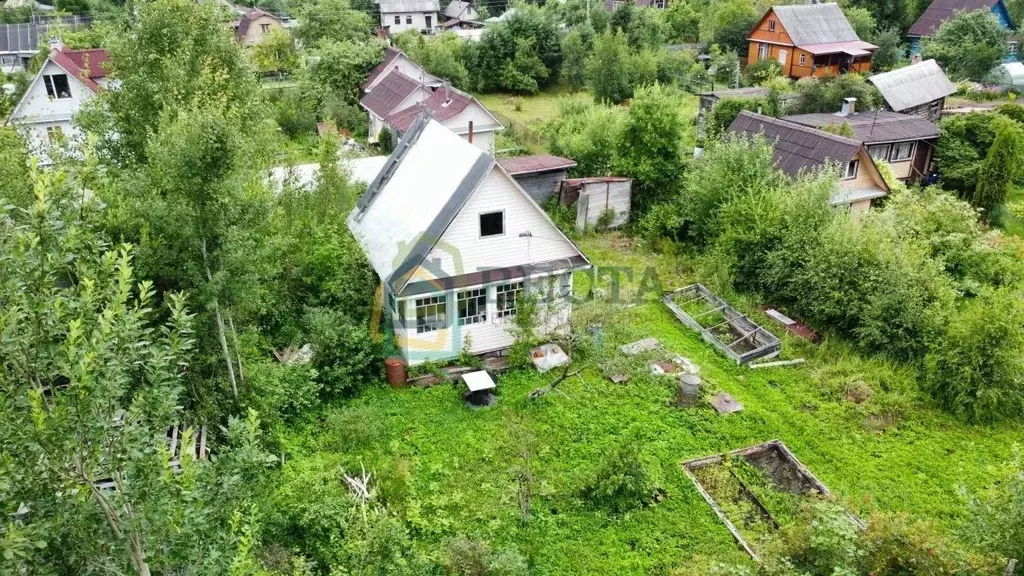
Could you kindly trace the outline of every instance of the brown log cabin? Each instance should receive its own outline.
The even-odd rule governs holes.
[[[836,3],[776,6],[769,9],[748,36],[748,63],[752,64],[760,60],[772,59],[782,64],[783,74],[794,78],[835,75],[850,72],[870,72],[872,55],[877,47],[859,38]]]

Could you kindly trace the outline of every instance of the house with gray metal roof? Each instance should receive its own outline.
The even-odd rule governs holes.
[[[939,121],[946,98],[956,92],[956,87],[948,78],[935,60],[931,59],[908,66],[872,76],[867,80],[876,86],[883,97],[886,110],[920,116],[935,123]]]
[[[565,329],[571,310],[572,272],[592,266],[576,245],[567,238],[494,157],[451,132],[440,123],[422,115],[414,121],[348,217],[347,224],[383,284],[385,308],[402,355],[411,364],[456,357],[465,349],[476,355],[506,349],[515,342],[511,327],[526,294],[536,297],[540,333]]]
[[[746,111],[742,111],[730,126],[728,132],[748,137],[762,136],[773,147],[773,164],[782,172],[793,177],[833,165],[839,168],[841,176],[838,187],[830,199],[831,205],[845,207],[854,215],[867,211],[874,200],[887,196],[889,189],[863,142],[799,124]]]
[[[888,163],[895,177],[907,181],[918,181],[931,172],[931,161],[936,143],[940,134],[938,125],[921,117],[882,110],[857,112],[854,108],[854,102],[848,102],[845,110],[833,114],[827,113],[805,114],[785,116],[783,120],[808,127],[830,130],[850,130],[852,138],[863,143],[874,160]]]
[[[795,78],[834,75],[849,72],[870,72],[872,54],[877,50],[876,46],[860,39],[836,3],[774,6],[768,9],[748,36],[748,64],[763,60],[774,60],[779,62],[785,75]]]
[[[440,7],[439,0],[377,0],[382,28],[386,30],[391,34],[396,34],[408,30],[418,30],[425,34],[431,34],[435,32],[440,23],[439,18]]]

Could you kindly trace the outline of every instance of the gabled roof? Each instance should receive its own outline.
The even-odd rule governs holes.
[[[910,27],[907,36],[930,37],[935,33],[943,22],[953,17],[956,12],[967,12],[979,10],[992,10],[1000,0],[934,0],[914,24]]]
[[[390,47],[385,48],[382,61],[370,72],[367,79],[362,86],[363,91],[383,73],[391,68],[391,62],[401,54],[403,54],[401,50],[388,46]]]
[[[439,0],[378,0],[379,10],[382,14],[403,13],[438,12],[440,9]]]
[[[51,50],[49,60],[53,62],[80,81],[93,92],[98,92],[100,88],[98,81],[108,75],[108,64],[109,58],[105,49],[70,50],[62,47]]]
[[[360,101],[360,105],[379,117],[384,118],[390,113],[410,95],[420,87],[420,83],[397,70],[393,70],[386,75],[382,81],[369,92],[365,94]]]
[[[544,155],[533,155],[499,158],[498,162],[509,174],[513,176],[559,170],[566,170],[577,166],[576,162],[569,159],[557,156],[542,154]]]
[[[895,111],[899,111],[925,104],[948,96],[956,92],[956,87],[946,76],[935,60],[931,59],[888,72],[872,76],[867,80],[876,86],[889,106]]]
[[[271,14],[257,8],[250,8],[243,12],[236,28],[236,39],[240,40],[246,37],[253,22],[261,17],[268,17],[280,22],[282,21],[277,17]]]
[[[785,121],[815,128],[826,126],[839,126],[845,123],[849,125],[854,134],[854,138],[868,144],[915,140],[935,139],[939,137],[939,129],[937,125],[921,117],[887,111],[865,111],[843,116],[825,113],[793,115],[782,117]]]
[[[449,86],[443,86],[436,89],[430,97],[403,110],[397,111],[387,117],[386,121],[401,133],[405,132],[421,114],[425,112],[429,114],[431,118],[443,123],[458,115],[475,103],[494,120],[494,125],[501,127],[500,122],[481,104],[473,97]],[[482,130],[486,128],[485,126],[477,126]]]
[[[472,14],[474,18],[477,14],[471,2],[464,0],[451,0],[444,9],[443,15],[450,19],[472,19],[468,16]]]
[[[836,3],[804,4],[775,6],[771,8],[794,44],[798,46],[833,43],[861,41],[849,23],[842,11]]]
[[[834,163],[844,166],[852,160],[862,146],[862,142],[790,122],[757,114],[747,111],[742,111],[730,126],[728,132],[752,136],[762,133],[767,141],[773,145],[773,162],[776,168],[793,177],[805,171],[812,170],[829,163]]]

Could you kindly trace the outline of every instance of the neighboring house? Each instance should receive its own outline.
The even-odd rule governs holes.
[[[59,17],[42,17],[27,23],[11,24],[0,24],[0,72],[7,74],[26,71],[31,57],[38,54],[40,45],[44,45],[51,40],[50,31],[59,24],[67,28],[87,27],[91,22],[90,16],[70,15]]]
[[[462,0],[453,0],[445,7],[443,14],[445,20],[476,21],[479,19],[479,14],[470,2]]]
[[[372,91],[366,93],[359,103],[369,114],[368,142],[376,143],[380,132],[385,126],[385,119],[394,112],[405,109],[430,97],[432,92],[417,80],[408,76],[396,69],[386,73],[381,81],[376,84]]]
[[[1013,31],[1014,27],[1004,0],[934,0],[910,28],[907,34],[907,38],[911,48],[911,55],[919,54],[921,47],[921,39],[932,37],[938,29],[942,23],[950,19],[958,12],[970,12],[980,10],[991,11],[1004,29]],[[1015,39],[1008,42],[1008,51],[1004,58],[1006,62],[1019,60],[1018,53],[1018,46]]]
[[[830,199],[831,205],[845,207],[854,215],[867,211],[871,207],[873,200],[887,196],[889,189],[863,142],[786,121],[742,111],[729,128],[729,132],[751,136],[763,134],[767,142],[773,146],[773,164],[780,170],[793,178],[803,172],[814,170],[832,164],[838,165],[843,175],[838,189]]]
[[[662,9],[666,8],[668,4],[668,0],[636,0],[632,3],[637,7],[650,7]],[[613,12],[622,6],[626,4],[626,0],[605,0],[605,9],[609,12]]]
[[[492,156],[471,145],[434,120],[418,116],[348,218],[348,225],[383,284],[386,313],[390,316],[398,349],[410,364],[457,357],[463,349],[475,355],[507,349],[515,342],[511,329],[518,306],[526,294],[537,295],[538,331],[542,334],[565,329],[571,311],[572,271],[590,268],[590,262]]]
[[[402,137],[414,124],[416,119],[425,112],[432,118],[456,134],[464,138],[485,152],[493,154],[494,148],[494,135],[505,128],[497,118],[472,96],[446,85],[436,89],[429,98],[402,110],[392,113],[385,120],[395,136]]]
[[[510,18],[516,13],[516,9],[514,7],[508,9],[504,12],[497,16],[493,16],[484,20],[485,24],[493,24],[503,22]]]
[[[855,112],[851,102],[847,113],[833,114],[822,113],[785,116],[783,120],[815,128],[849,126],[853,133],[853,138],[864,143],[872,159],[889,163],[894,176],[902,180],[917,181],[931,172],[930,166],[934,148],[939,136],[939,129],[937,125],[921,117],[888,111],[875,111]]]
[[[391,34],[395,34],[409,30],[418,30],[425,34],[433,33],[439,24],[439,16],[440,8],[438,0],[378,0],[378,4],[381,21],[381,27],[387,30]]]
[[[45,164],[51,163],[48,152],[51,143],[63,139],[72,140],[80,136],[78,128],[71,123],[74,115],[106,85],[108,55],[104,49],[68,50],[57,42],[8,119],[8,124],[16,126],[25,139],[31,151]]]
[[[576,167],[577,163],[569,159],[551,155],[530,155],[524,156],[498,158],[498,162],[517,182],[537,204],[545,204],[558,189],[561,182],[567,179],[569,169]]]
[[[479,41],[482,37],[486,24],[476,21],[453,19],[449,19],[440,26],[443,30],[454,34],[459,37],[474,41]]]
[[[757,24],[748,37],[748,64],[769,59],[778,61],[782,67],[783,74],[794,78],[835,75],[848,72],[868,72],[871,67],[871,57],[878,47],[860,39],[836,3],[777,6],[770,8]]]
[[[243,12],[240,19],[232,23],[235,33],[236,40],[239,44],[249,47],[259,44],[274,30],[284,30],[283,22],[280,18],[256,8],[251,8]]]
[[[885,109],[900,113],[917,115],[937,123],[941,117],[946,97],[956,92],[956,87],[946,76],[935,60],[928,60],[888,72],[874,75],[868,79],[880,92],[884,100]]]
[[[367,79],[361,87],[364,93],[368,93],[386,77],[386,73],[395,70],[399,71],[407,76],[416,80],[430,88],[435,88],[442,85],[444,81],[430,74],[418,64],[413,61],[402,51],[392,47],[386,47],[382,60],[369,74]]]

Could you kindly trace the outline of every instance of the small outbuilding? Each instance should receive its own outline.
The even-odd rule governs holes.
[[[523,156],[498,158],[498,162],[507,171],[537,204],[544,204],[558,191],[561,182],[567,179],[568,171],[578,165],[575,161],[562,157],[550,155],[529,155]]]
[[[946,97],[956,93],[956,87],[948,78],[935,60],[931,59],[915,64],[872,76],[867,80],[877,87],[884,100],[884,108],[891,111],[920,116],[932,122],[940,120]]]
[[[1018,92],[1024,91],[1024,63],[1018,62],[1010,62],[996,67],[991,74],[993,81],[1005,90],[1010,90]]]
[[[581,231],[591,230],[599,227],[615,228],[625,224],[629,221],[631,205],[631,192],[632,180],[624,177],[594,177],[569,179],[562,182],[559,191],[559,201],[565,205],[577,204],[576,230]]]

